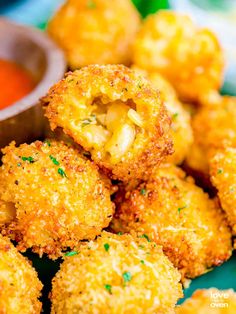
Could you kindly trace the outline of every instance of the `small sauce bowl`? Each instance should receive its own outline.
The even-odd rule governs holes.
[[[13,104],[0,111],[0,148],[6,146],[10,141],[15,140],[17,144],[25,142],[30,142],[43,136],[45,120],[42,109],[39,103],[39,99],[46,94],[49,88],[55,83],[63,77],[66,69],[66,62],[63,53],[51,39],[45,33],[33,28],[16,24],[5,19],[0,18],[0,58],[13,61],[20,65],[31,73],[36,83],[35,87],[30,93]],[[5,86],[0,86],[1,90]]]

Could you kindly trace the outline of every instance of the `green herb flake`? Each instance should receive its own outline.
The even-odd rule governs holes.
[[[108,284],[105,284],[104,287],[111,295],[112,293],[112,286]]]
[[[145,264],[144,260],[140,260],[141,264]]]
[[[146,234],[142,234],[144,235],[140,236],[140,238],[145,238],[148,242],[152,242],[151,241],[147,235]]]
[[[87,3],[87,7],[90,9],[92,9],[96,8],[96,3],[92,0],[88,0]]]
[[[16,164],[18,165],[16,166],[21,167],[21,163],[20,162]]]
[[[28,157],[23,156],[23,157],[20,158],[24,161],[28,161],[30,163],[34,163],[35,162],[34,158],[30,156]]]
[[[145,247],[143,245],[139,245],[139,248],[144,249]]]
[[[108,252],[110,247],[111,246],[107,243],[105,243],[104,246],[105,251]]]
[[[176,119],[178,117],[179,113],[178,114],[177,112],[173,114],[172,117],[174,119]]]
[[[145,194],[146,196],[146,189],[142,188],[140,191],[140,194],[144,196]]]
[[[67,177],[67,176],[63,169],[62,168],[58,168],[58,174],[60,174],[62,178]]]
[[[118,232],[118,233],[116,234],[120,236],[124,234],[122,232]]]
[[[51,155],[49,156],[52,161],[55,165],[60,165],[60,164],[57,160],[56,158]]]
[[[45,144],[46,143],[48,147],[51,147],[51,144],[49,140],[45,140]]]
[[[78,254],[79,253],[75,251],[72,251],[68,252],[64,254],[66,257],[70,257]]]
[[[223,170],[222,169],[218,169],[217,172],[217,174],[222,174],[223,172]]]
[[[84,127],[90,124],[94,124],[96,120],[96,115],[95,114],[91,114],[90,118],[89,118],[82,120],[81,127]]]
[[[125,283],[129,282],[130,280],[131,282],[132,276],[130,272],[124,272],[122,275],[124,282]]]
[[[183,207],[178,208],[178,212],[180,215],[181,210],[185,209],[187,206],[183,206]]]

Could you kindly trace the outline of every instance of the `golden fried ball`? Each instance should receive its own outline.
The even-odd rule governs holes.
[[[227,290],[219,290],[215,288],[206,289],[200,290],[195,291],[191,298],[187,299],[182,305],[176,308],[176,314],[232,314],[236,314],[236,294],[233,289]]]
[[[147,182],[139,185],[136,189],[131,192],[126,192],[121,202],[120,195],[117,204],[117,211],[112,222],[111,228],[115,231],[128,232],[135,231],[140,235],[144,234],[150,239],[163,246],[163,251],[180,271],[182,275],[182,279],[189,278],[193,278],[207,272],[209,268],[220,265],[231,256],[231,233],[227,226],[226,220],[216,200],[211,200],[203,190],[195,185],[193,179],[185,174],[181,169],[171,165],[164,165],[159,169],[155,169]]]
[[[228,148],[224,150],[217,153],[210,161],[210,170],[211,180],[214,186],[217,188],[222,207],[225,211],[227,215],[230,225],[232,226],[234,235],[236,235],[236,207],[235,209],[236,200],[236,148]]]
[[[40,255],[47,253],[52,259],[60,256],[62,251],[68,247],[73,248],[77,245],[79,240],[86,239],[93,239],[100,234],[102,229],[107,227],[112,217],[114,206],[110,199],[110,194],[108,182],[103,180],[103,176],[99,174],[97,167],[72,147],[68,146],[62,142],[50,141],[43,142],[37,141],[29,145],[25,143],[16,148],[14,142],[2,150],[4,154],[0,175],[0,197],[3,202],[15,205],[16,217],[11,223],[7,221],[3,231],[9,235],[13,233],[21,251],[31,248]]]
[[[204,105],[194,117],[192,124],[194,136],[194,143],[187,157],[187,163],[190,167],[206,174],[209,173],[209,159],[214,155],[215,151],[229,147],[236,147],[236,97],[222,96],[217,93],[210,93],[204,101]]]
[[[178,165],[182,163],[189,152],[191,144],[193,143],[193,137],[191,125],[190,115],[184,107],[182,103],[178,100],[177,95],[174,89],[171,85],[161,74],[153,72],[148,73],[144,71],[138,69],[134,67],[135,71],[142,71],[143,75],[149,79],[155,88],[156,88],[160,91],[169,114],[172,119],[171,128],[170,132],[173,140],[174,153],[166,158],[166,162],[171,163]]]
[[[131,57],[131,46],[140,25],[140,16],[130,0],[74,0],[67,0],[51,20],[48,27],[48,32],[52,37],[64,51],[70,68],[74,69],[91,64],[117,64],[115,63],[129,64]]]
[[[42,304],[39,300],[41,293],[42,285],[38,278],[37,274],[27,259],[20,254],[8,239],[0,235],[0,313],[5,314],[17,314],[21,313],[28,314],[37,314],[41,313]]]
[[[158,91],[152,87],[151,83],[135,72],[122,65],[109,65],[105,66],[91,65],[68,75],[65,79],[53,86],[43,101],[49,121],[53,130],[58,126],[63,128],[65,133],[69,135],[86,150],[90,152],[93,160],[112,178],[127,181],[131,179],[143,179],[154,165],[159,164],[165,156],[172,152],[172,143],[169,132],[171,122]]]
[[[104,231],[102,235],[95,240],[82,244],[77,255],[70,256],[66,257],[52,283],[52,292],[51,296],[52,306],[52,314],[88,313],[107,314],[129,314],[134,313],[138,314],[149,313],[174,314],[174,307],[177,301],[182,295],[182,289],[179,281],[181,276],[168,259],[163,253],[161,248],[143,238],[137,238],[130,235],[116,235]]]
[[[171,82],[181,98],[186,101],[198,101],[200,95],[210,90],[218,90],[221,85],[223,78],[223,69],[224,65],[223,58],[223,53],[218,41],[214,34],[207,29],[198,28],[189,17],[172,11],[159,11],[157,14],[151,15],[146,19],[137,35],[134,45],[133,58],[133,63],[142,68],[152,71],[158,71],[163,75]]]

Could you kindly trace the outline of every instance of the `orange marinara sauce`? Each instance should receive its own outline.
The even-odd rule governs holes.
[[[25,96],[34,89],[35,83],[32,76],[23,68],[14,62],[7,60],[0,59],[0,110],[5,108],[5,107],[9,106]]]

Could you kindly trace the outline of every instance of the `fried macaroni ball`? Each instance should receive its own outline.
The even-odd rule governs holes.
[[[13,234],[20,251],[25,251],[28,247],[40,255],[46,253],[53,259],[59,257],[67,247],[72,249],[78,245],[78,241],[85,239],[93,239],[100,234],[102,229],[108,226],[114,210],[114,206],[110,199],[109,182],[100,175],[96,166],[73,148],[63,143],[51,140],[44,142],[37,141],[29,145],[25,143],[16,148],[14,142],[4,149],[3,163],[0,174],[0,199],[8,206],[14,205],[16,218],[11,221],[7,220],[2,232],[11,236]]]
[[[171,163],[178,165],[182,163],[189,151],[190,147],[193,142],[193,136],[192,132],[190,114],[185,109],[183,105],[178,99],[177,95],[174,89],[171,85],[161,74],[153,72],[149,72],[132,67],[137,71],[141,72],[146,77],[150,80],[154,87],[160,91],[166,107],[172,120],[171,128],[170,132],[173,140],[173,144],[174,152],[172,155],[168,156],[166,162]]]
[[[53,38],[64,51],[70,68],[74,69],[91,64],[114,64],[118,63],[125,64],[129,64],[131,57],[131,46],[140,25],[140,17],[136,9],[130,0],[115,0],[111,1],[107,0],[67,0],[65,3],[53,17],[49,23],[48,28],[49,35]]]
[[[33,268],[28,260],[18,252],[11,242],[6,238],[0,235],[0,314],[37,314],[41,313],[42,304],[39,300],[41,293],[42,285],[38,278],[36,271]]]
[[[181,99],[187,101],[199,101],[199,95],[211,90],[218,90],[222,84],[224,63],[223,53],[218,41],[214,34],[210,30],[203,28],[198,28],[188,16],[171,11],[159,11],[157,14],[151,15],[144,21],[143,25],[138,33],[134,44],[133,55],[133,63],[140,67],[149,71],[155,71],[159,72],[169,80],[177,91]]]
[[[229,223],[232,227],[234,236],[236,233],[236,207],[235,209],[236,197],[236,148],[228,148],[224,150],[217,153],[210,161],[210,177],[213,184],[218,190],[218,195],[220,199],[222,207],[225,211],[227,215]]]
[[[111,228],[116,232],[136,232],[139,236],[144,235],[158,244],[163,246],[163,251],[182,274],[182,279],[189,278],[193,278],[207,272],[209,268],[220,265],[231,256],[231,234],[228,228],[225,217],[216,200],[211,200],[203,190],[195,185],[193,179],[185,174],[181,169],[171,165],[164,165],[159,169],[155,169],[147,182],[140,184],[136,189],[131,192],[126,192],[122,201],[120,195],[117,202],[117,211],[111,224]]]
[[[205,97],[204,105],[194,117],[192,124],[194,136],[194,143],[190,151],[186,161],[190,167],[206,174],[209,173],[209,160],[215,153],[218,150],[224,149],[228,147],[236,147],[236,97],[222,96],[214,92]]]
[[[130,314],[134,313],[141,314],[146,313],[175,314],[174,307],[177,301],[182,295],[182,288],[179,282],[181,276],[168,259],[163,253],[161,247],[149,242],[144,238],[139,238],[128,235],[116,235],[108,232],[104,232],[96,240],[81,244],[79,251],[71,253],[62,264],[60,269],[53,280],[51,297],[52,305],[52,314],[88,313],[107,314]]]
[[[195,291],[191,298],[187,299],[182,305],[176,308],[176,314],[207,314],[205,313],[212,314],[236,314],[236,294],[233,289],[227,290],[219,290],[215,288],[211,288],[207,289],[199,290]]]
[[[153,166],[160,163],[166,155],[172,153],[172,143],[169,132],[171,122],[159,93],[152,87],[151,83],[138,74],[122,65],[109,65],[105,66],[91,65],[68,75],[65,79],[53,86],[46,97],[42,100],[46,110],[46,114],[53,130],[57,127],[62,127],[65,133],[69,135],[86,150],[90,152],[93,161],[114,179],[126,180],[143,178],[147,175]]]

